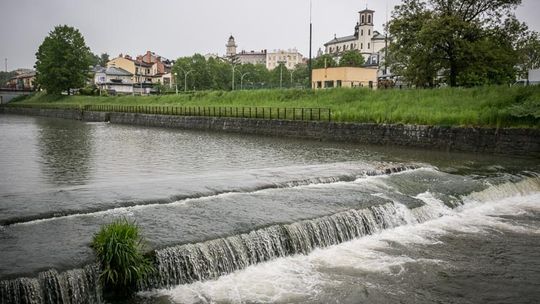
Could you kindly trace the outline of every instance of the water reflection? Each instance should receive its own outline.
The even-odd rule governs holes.
[[[92,125],[88,124],[83,124],[77,125],[77,128],[73,128],[73,123],[69,121],[52,119],[50,120],[37,120],[38,130],[37,142],[41,160],[40,163],[42,174],[50,183],[57,185],[78,185],[83,184],[91,178],[94,149],[92,133]]]

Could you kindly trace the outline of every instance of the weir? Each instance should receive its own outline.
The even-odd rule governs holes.
[[[144,282],[139,283],[140,290],[169,287],[177,285],[212,279],[258,263],[297,254],[308,254],[317,248],[322,248],[338,244],[398,226],[420,223],[454,211],[439,200],[423,198],[425,205],[411,209],[398,202],[382,204],[358,210],[351,210],[313,219],[288,224],[274,225],[247,233],[193,244],[188,244],[156,250],[154,256],[157,271],[155,275]],[[40,273],[37,278],[22,278],[0,281],[0,304],[45,303],[102,303],[101,289],[98,283],[99,271],[97,265],[89,265],[82,269],[72,270],[60,273],[53,270]],[[480,202],[492,200],[494,196],[498,198],[523,195],[540,190],[540,176],[525,177],[521,182],[500,184],[461,198],[460,201],[467,202],[471,201]]]
[[[50,303],[71,304],[89,304],[102,302],[102,293],[99,281],[99,267],[96,265],[90,265],[80,269],[71,270],[62,273],[52,270],[40,273],[37,278],[22,278],[0,281],[0,304],[46,304]]]
[[[57,210],[20,216],[14,216],[7,218],[0,218],[0,227],[18,224],[29,223],[35,221],[52,220],[60,217],[84,215],[87,214],[96,214],[100,212],[105,212],[137,206],[164,205],[191,199],[196,199],[220,195],[230,193],[252,193],[258,191],[272,189],[280,189],[296,187],[319,184],[328,184],[340,182],[351,182],[361,177],[387,175],[421,168],[415,164],[406,165],[386,166],[373,169],[364,169],[340,175],[307,178],[302,179],[279,181],[273,181],[272,178],[259,178],[256,180],[249,181],[249,184],[239,187],[224,188],[220,189],[216,187],[209,186],[199,192],[187,194],[179,194],[168,197],[137,201],[117,201],[113,202],[109,205],[101,203],[98,207],[86,206],[71,209]],[[252,176],[246,176],[246,178],[252,178]]]

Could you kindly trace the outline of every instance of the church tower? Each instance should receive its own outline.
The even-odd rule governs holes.
[[[359,12],[359,27],[358,44],[358,48],[362,54],[369,54],[373,53],[373,48],[372,41],[374,26],[374,11],[367,9]]]
[[[231,35],[229,38],[228,42],[226,45],[226,57],[233,57],[236,55],[237,51],[237,45],[235,44],[235,40],[233,36]]]

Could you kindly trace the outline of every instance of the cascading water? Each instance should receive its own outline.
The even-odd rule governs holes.
[[[90,265],[81,269],[71,270],[61,273],[54,270],[50,270],[39,274],[38,278],[22,278],[0,281],[0,304],[47,304],[51,303],[70,304],[93,304],[102,302],[101,288],[99,282],[99,270],[97,265]]]
[[[158,270],[156,276],[140,287],[144,289],[166,287],[215,278],[257,263],[268,261],[280,257],[297,254],[306,254],[319,247],[325,247],[348,241],[361,236],[372,234],[381,230],[415,222],[416,220],[404,205],[394,203],[390,203],[359,210],[352,210],[320,218],[284,225],[277,225],[258,230],[245,234],[194,244],[188,244],[155,251],[156,266]]]

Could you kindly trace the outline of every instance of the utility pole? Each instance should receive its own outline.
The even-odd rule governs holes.
[[[310,0],[310,10],[309,14],[310,24],[309,43],[309,59],[308,63],[309,81],[309,85],[311,89],[312,87],[312,0]]]

